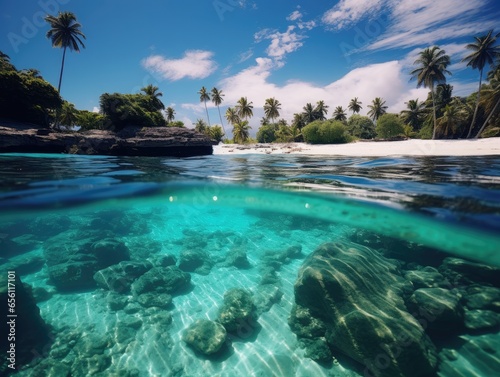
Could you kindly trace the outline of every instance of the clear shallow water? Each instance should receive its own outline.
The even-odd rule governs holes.
[[[341,365],[319,364],[309,359],[287,323],[294,301],[294,284],[304,259],[323,243],[341,240],[367,246],[391,258],[398,258],[402,274],[428,267],[441,268],[444,258],[451,256],[467,258],[493,266],[500,266],[500,157],[435,158],[329,158],[280,155],[211,156],[185,159],[96,157],[37,155],[2,155],[0,159],[0,227],[2,246],[2,270],[15,268],[22,281],[38,289],[38,305],[42,319],[52,327],[52,347],[46,348],[41,362],[19,375],[57,375],[69,369],[73,375],[109,375],[236,376],[292,376],[363,375],[363,368],[337,350],[334,354]],[[134,261],[149,261],[156,266],[160,256],[173,255],[179,263],[186,248],[207,252],[208,263],[201,271],[190,271],[191,289],[186,293],[175,295],[172,304],[164,308],[139,306],[132,293],[117,295],[105,289],[87,286],[67,291],[54,283],[48,256],[52,247],[80,255],[79,245],[94,244],[103,239],[113,239],[128,249],[128,258]],[[232,288],[247,288],[257,297],[270,287],[278,287],[282,296],[258,317],[258,331],[247,338],[235,338],[224,354],[209,359],[193,352],[182,340],[183,331],[198,318],[216,319],[227,291]],[[439,349],[456,349],[454,359],[438,369],[441,376],[475,369],[480,376],[497,367],[496,358],[472,362],[459,347],[452,348],[459,338],[467,344],[482,341],[494,348],[499,325],[480,330],[459,329],[445,341],[433,339]],[[300,257],[283,259],[275,269],[276,277],[272,284],[265,284],[268,255],[280,253],[291,246],[301,246]],[[236,249],[245,251],[249,266],[242,268],[228,262],[229,257]],[[451,288],[458,295],[463,295],[473,284],[490,287],[496,282],[479,280]],[[487,295],[482,309],[497,313],[496,295]],[[77,344],[70,350],[57,350],[67,340]],[[126,299],[126,306],[112,309],[109,303]],[[86,346],[87,341],[103,344],[93,350]],[[470,301],[466,296],[460,304],[471,310]],[[89,368],[90,359],[98,366]]]

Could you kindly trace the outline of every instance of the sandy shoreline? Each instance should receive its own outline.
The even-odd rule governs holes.
[[[240,145],[234,144],[221,144],[214,147],[214,155],[249,154],[284,154],[348,156],[459,156],[500,155],[500,138],[493,138],[470,140],[422,140],[416,139],[401,141],[387,141],[383,142],[365,141],[346,144],[314,145],[303,143],[281,143]]]

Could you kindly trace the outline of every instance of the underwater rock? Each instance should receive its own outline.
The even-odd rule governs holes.
[[[108,266],[116,264],[122,261],[130,259],[130,253],[126,245],[122,242],[115,239],[107,238],[95,242],[92,246],[92,254],[95,255],[98,261],[99,265],[104,266]]]
[[[0,342],[0,351],[2,356],[0,362],[0,375],[5,376],[29,363],[38,355],[42,355],[46,346],[49,344],[51,335],[50,330],[40,315],[40,311],[33,297],[30,286],[23,283],[17,274],[10,273],[0,276],[0,299],[3,307],[2,314],[2,339]],[[12,292],[15,296],[15,304],[12,309],[8,306],[9,298],[12,298]],[[8,367],[12,362],[15,366],[15,370]],[[15,339],[8,339],[12,334]],[[17,317],[9,317],[9,315],[17,315]],[[9,360],[12,356],[13,360]]]
[[[414,316],[419,319],[420,323],[429,335],[447,336],[453,336],[462,328],[463,320],[463,308],[460,302],[461,296],[448,290],[441,288],[421,288],[416,290],[407,302],[407,307]]]
[[[472,310],[475,309],[491,310],[500,313],[500,288],[476,285],[472,285],[466,289],[465,301],[467,308]]]
[[[165,293],[144,293],[137,296],[138,303],[147,308],[152,307],[166,308],[172,304],[172,295]]]
[[[310,338],[326,337],[329,346],[366,366],[365,374],[376,376],[401,376],[409,377],[434,375],[437,359],[436,349],[415,317],[406,311],[404,298],[412,289],[409,283],[402,277],[396,264],[370,249],[353,243],[339,242],[320,245],[306,260],[299,271],[295,287],[295,299],[296,305],[291,314],[290,322],[293,331],[301,335],[307,332],[308,328],[301,329],[301,322],[310,327],[317,332],[305,337]],[[308,320],[303,319],[308,313],[314,318]],[[318,326],[311,326],[316,318]],[[323,325],[327,330],[319,334]]]
[[[313,315],[310,308],[295,304],[292,307],[291,314],[288,320],[288,323],[291,329],[298,337],[303,338],[308,338],[313,339],[324,336],[327,330],[327,324],[322,320]]]
[[[259,285],[254,295],[254,300],[256,308],[256,312],[258,316],[265,312],[269,311],[274,304],[279,303],[283,295],[282,290],[278,286],[270,284],[264,285]]]
[[[415,289],[424,288],[450,288],[451,284],[445,278],[438,270],[429,266],[423,268],[418,270],[411,270],[405,273],[405,278],[410,281],[413,285]]]
[[[40,270],[45,264],[45,260],[38,250],[30,252],[16,256],[6,259],[4,263],[0,265],[0,273],[5,274],[9,271],[16,271],[16,273],[20,275],[24,275],[36,272]],[[0,243],[0,249],[3,253],[3,250]]]
[[[155,294],[165,293],[174,295],[179,294],[190,286],[191,277],[189,273],[181,271],[180,269],[174,266],[170,266],[168,267],[154,267],[134,281],[131,287],[131,290],[134,295],[138,296],[144,293],[157,293]]]
[[[261,279],[259,283],[261,285],[281,284],[280,283],[280,278],[279,278],[275,268],[267,266],[264,266],[260,268]]]
[[[305,338],[301,339],[301,344],[306,351],[305,356],[317,362],[322,363],[328,363],[332,361],[332,354],[327,342],[325,338],[319,337],[320,338],[310,339]]]
[[[148,262],[123,261],[119,263],[98,271],[94,274],[93,278],[99,287],[117,292],[118,293],[126,293],[130,291],[131,284],[139,277],[152,268],[152,264]]]
[[[449,257],[444,259],[443,264],[439,267],[439,271],[453,284],[458,285],[464,284],[467,285],[474,283],[487,283],[500,288],[500,268],[478,263],[472,262],[457,258]]]
[[[219,323],[204,319],[199,319],[187,328],[183,335],[183,341],[198,352],[207,355],[211,355],[219,351],[225,343],[227,338],[226,328]]]
[[[32,289],[32,293],[34,298],[37,303],[49,300],[53,295],[55,291],[49,290],[49,291],[46,289],[42,287],[33,287]]]
[[[238,247],[233,247],[228,253],[225,259],[224,266],[233,266],[240,269],[246,269],[251,267],[250,263],[247,258],[247,254],[244,248]]]
[[[155,266],[158,267],[162,267],[175,266],[177,262],[175,256],[168,254],[166,255],[161,255],[151,259],[151,263]]]
[[[228,333],[234,334],[243,337],[243,334],[248,337],[255,326],[255,322],[257,318],[256,308],[251,294],[244,289],[234,288],[224,292],[224,301],[219,311],[218,317],[218,321],[224,326]]]
[[[107,298],[106,298],[108,306],[110,310],[115,311],[123,309],[128,303],[128,297],[118,294],[114,292],[110,292],[107,296]]]
[[[500,337],[497,333],[477,336],[465,335],[459,337],[459,341],[453,349],[443,349],[439,354],[440,361],[439,366],[439,376],[497,376],[500,356]]]
[[[94,376],[105,371],[105,370],[111,366],[111,356],[107,355],[100,354],[100,355],[95,354],[90,357],[82,357],[76,358],[74,362],[71,367],[71,377],[81,377]]]
[[[210,271],[213,264],[207,252],[201,249],[185,249],[181,251],[179,259],[179,268],[184,271],[189,272],[194,272],[203,275],[208,275]]]
[[[50,280],[60,291],[68,292],[94,288],[96,284],[93,277],[96,272],[109,266],[120,262],[129,258],[128,248],[120,241],[106,237],[109,233],[103,232],[87,231],[83,232],[77,231],[69,231],[52,238],[44,244],[44,255],[47,263]]]
[[[489,310],[465,310],[464,321],[465,327],[470,330],[488,330],[493,329],[500,326],[500,314],[494,312]]]

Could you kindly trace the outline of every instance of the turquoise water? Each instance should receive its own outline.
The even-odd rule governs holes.
[[[312,361],[308,338],[304,341],[288,321],[299,299],[294,289],[302,266],[310,265],[319,246],[333,242],[369,255],[380,255],[383,269],[406,285],[400,303],[407,312],[400,321],[419,320],[437,360],[432,364],[436,375],[492,375],[499,367],[500,288],[500,157],[434,158],[343,158],[322,156],[264,155],[210,156],[184,159],[10,154],[0,156],[0,267],[2,278],[12,271],[31,288],[45,328],[37,339],[19,345],[14,375],[25,376],[333,376],[394,375],[390,368],[370,366],[367,357],[354,357],[342,341],[326,340],[328,360]],[[208,356],[194,350],[183,337],[187,328],[199,319],[220,320],[224,305],[224,294],[236,287],[250,292],[255,309],[247,331],[229,332],[220,350]],[[164,273],[175,263],[177,271],[190,279],[182,289],[165,290],[165,280],[139,292],[138,281],[154,268]],[[440,310],[425,327],[414,306],[418,293],[443,293],[436,302],[453,303],[451,312]],[[100,284],[94,274],[124,261],[132,261],[116,287]],[[354,295],[343,299],[356,306],[379,272],[361,278],[366,287],[356,286]],[[361,268],[349,262],[353,280],[358,271],[376,271],[373,257]],[[431,325],[442,321],[450,324],[443,335]],[[331,316],[330,306],[318,314],[326,324]],[[347,273],[330,261],[333,275]]]

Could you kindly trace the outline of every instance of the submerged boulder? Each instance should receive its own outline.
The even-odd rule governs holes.
[[[324,337],[331,348],[348,356],[365,366],[365,375],[375,376],[410,377],[434,375],[437,361],[436,350],[417,319],[406,310],[404,299],[411,293],[412,287],[401,275],[396,264],[370,249],[353,243],[339,242],[321,245],[306,259],[299,272],[295,287],[295,305],[289,320],[292,330],[302,337],[313,339]]]
[[[95,273],[93,277],[99,287],[121,293],[126,293],[130,291],[131,284],[139,277],[152,268],[152,264],[148,262],[123,261],[115,265],[110,266]]]
[[[219,323],[210,320],[200,319],[188,327],[183,336],[184,342],[197,351],[206,355],[211,355],[219,351],[226,341],[227,337],[226,329]]]
[[[252,333],[255,326],[255,321],[257,317],[256,311],[256,307],[253,301],[251,293],[239,288],[234,288],[225,292],[223,304],[219,311],[218,321],[223,325],[228,332],[239,336],[240,337],[248,336]]]
[[[153,293],[160,294],[164,293],[172,295],[181,293],[183,291],[189,288],[191,279],[190,274],[182,271],[178,268],[174,266],[167,267],[154,267],[145,273],[132,283],[131,289],[132,293],[137,296],[146,293]]]

